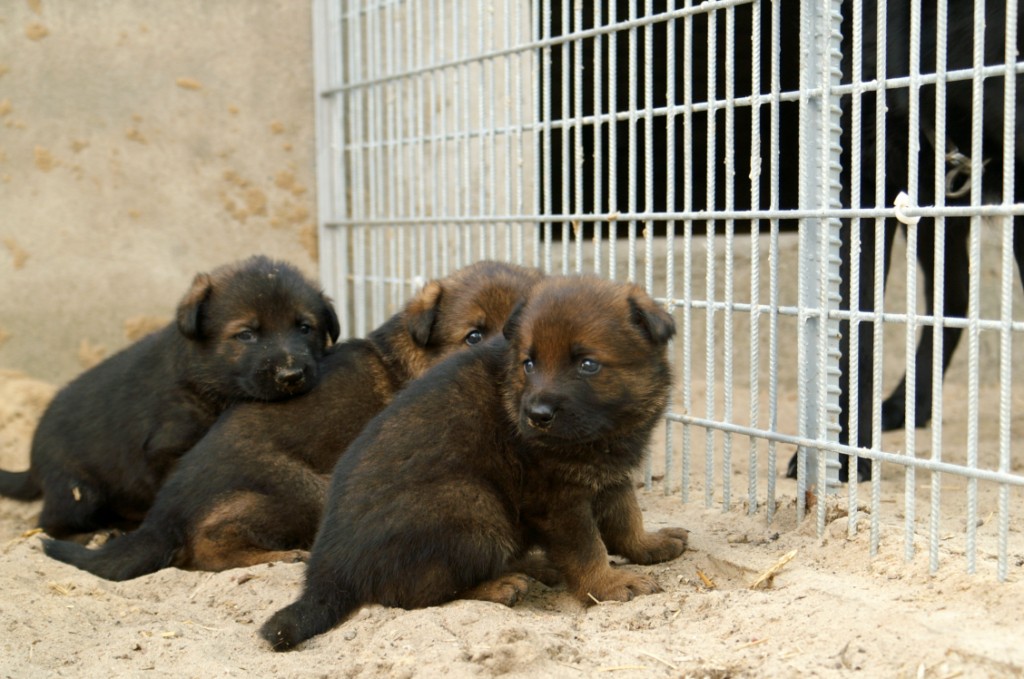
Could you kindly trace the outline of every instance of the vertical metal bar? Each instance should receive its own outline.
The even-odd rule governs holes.
[[[520,51],[514,60],[512,56],[506,57],[506,86],[505,107],[508,113],[510,139],[508,145],[507,190],[506,197],[509,214],[522,214],[525,207],[523,200],[523,166],[525,162],[523,155],[523,124],[526,119],[521,109],[513,107],[512,103],[521,99],[526,100],[527,96],[519,96],[524,92],[522,84],[522,60],[525,52]],[[519,6],[514,0],[506,0],[505,13],[506,37],[509,47],[521,45]],[[518,264],[525,264],[523,248],[523,225],[518,221],[510,226],[510,250],[508,256],[510,260]]]
[[[493,107],[504,111],[504,125],[505,135],[503,141],[505,153],[504,186],[503,194],[504,198],[503,207],[504,214],[514,214],[513,200],[514,192],[513,188],[514,164],[513,139],[516,134],[513,130],[516,122],[513,118],[513,99],[511,86],[512,80],[512,55],[502,57],[504,90],[502,102],[492,102]],[[506,49],[513,47],[512,30],[514,20],[511,15],[509,1],[505,0],[503,16],[500,21],[504,29],[504,45]],[[505,252],[503,258],[508,261],[523,262],[514,256],[513,222],[505,226]],[[501,209],[495,201],[495,209]],[[516,89],[517,96],[521,90]]]
[[[397,224],[395,244],[396,267],[391,274],[392,304],[388,311],[388,316],[396,312],[406,299],[407,259],[409,255],[407,241],[415,238],[415,226],[405,220],[411,220],[415,202],[414,135],[411,123],[412,112],[397,106],[395,131],[396,161],[400,167],[396,172],[400,180],[395,201],[402,223]],[[399,4],[396,9],[396,28],[394,32],[395,69],[399,72],[408,74],[411,44],[406,40],[410,18],[410,9]],[[406,100],[414,100],[416,79],[405,75],[396,84],[395,97]]]
[[[619,201],[619,189],[617,168],[618,158],[617,138],[618,124],[618,61],[617,56],[618,30],[614,30],[608,34],[608,72],[609,130],[608,159],[609,174],[607,183],[609,195],[608,273],[608,278],[614,280],[616,276],[616,260]],[[609,17],[609,26],[614,28],[617,23],[616,2],[609,2],[607,6]]]
[[[906,225],[907,258],[906,267],[906,304],[905,349],[906,370],[905,374],[906,400],[906,422],[904,442],[904,454],[912,460],[916,455],[916,436],[913,424],[914,420],[916,385],[917,293],[917,267],[918,227],[916,223]],[[914,529],[916,521],[916,469],[909,465],[905,468],[904,489],[904,557],[906,561],[912,560],[914,553]],[[916,186],[910,189],[916,193]],[[912,198],[915,205],[916,199]]]
[[[524,193],[525,175],[524,167],[526,164],[523,128],[528,121],[533,134],[537,134],[537,126],[531,123],[537,121],[537,101],[530,101],[528,96],[514,97],[521,100],[516,133],[515,155],[516,159],[516,182],[515,214],[523,214],[526,208]],[[523,63],[529,66],[536,66],[536,49],[521,50],[514,66],[514,92],[524,92],[522,81]],[[523,234],[524,224],[518,222],[513,229],[514,233],[515,261],[521,264],[526,262],[525,241]],[[514,44],[522,45],[522,3],[511,0],[515,9],[514,16],[515,29]],[[537,228],[531,224],[525,224],[532,234],[536,234]],[[538,73],[537,68],[531,68],[528,73]],[[535,158],[534,167],[541,167]],[[530,243],[536,243],[536,237],[530,239]]]
[[[932,386],[931,439],[931,461],[942,462],[942,433],[944,313],[945,265],[945,217],[935,217],[933,284],[933,344],[931,372]],[[948,22],[948,8],[946,0],[938,0],[936,8],[936,31],[935,140],[946,139],[946,85]],[[930,480],[929,554],[930,573],[935,573],[939,566],[939,555],[942,475],[933,471]],[[938,147],[933,160],[934,184],[933,188],[936,206],[941,207],[945,205],[945,157]]]
[[[347,174],[348,162],[346,155],[345,123],[347,102],[345,96],[339,94],[334,100],[332,128],[335,134],[330,162],[336,174],[337,198],[335,218],[340,220],[349,216],[351,208],[347,191],[350,179]],[[335,245],[336,254],[335,259],[340,264],[337,273],[336,303],[345,307],[339,315],[341,337],[353,337],[353,320],[351,312],[352,297],[350,290],[350,260],[351,228],[347,225],[341,228],[336,228]],[[334,61],[337,72],[337,82],[341,82],[345,76],[343,40],[344,36],[344,28],[341,24],[342,9],[340,4],[332,4],[333,9],[331,21],[337,26],[335,36],[336,41]]]
[[[483,54],[484,26],[484,15],[490,13],[476,6],[474,10],[476,18],[476,26],[470,29],[468,20],[466,28],[477,36],[476,55],[472,54],[472,47],[467,39],[467,58],[473,58],[466,66],[467,99],[471,88],[475,85],[477,92],[475,106],[470,106],[467,101],[466,115],[471,121],[466,128],[470,146],[476,152],[467,157],[467,164],[471,177],[478,183],[475,202],[467,184],[468,213],[464,216],[487,214],[487,187],[490,182],[486,157],[487,138],[489,133],[486,124],[486,70],[489,61],[478,57]],[[487,242],[489,238],[490,225],[479,223],[474,227],[466,223],[467,231],[470,237],[470,243],[467,247],[467,263],[487,257]],[[475,229],[477,239],[475,254],[472,249],[472,234]],[[475,113],[476,119],[470,118]]]
[[[774,1],[771,5],[772,16],[771,25],[770,124],[769,175],[770,207],[773,212],[779,208],[780,110],[781,84],[780,80],[781,36],[781,3]],[[780,300],[779,291],[779,218],[773,217],[770,222],[769,270],[769,430],[778,431],[778,384],[779,380],[778,357],[778,312]],[[774,518],[776,507],[776,446],[774,441],[769,441],[767,467],[767,499],[766,520],[770,523]]]
[[[907,224],[906,279],[906,300],[907,320],[905,328],[905,358],[906,362],[905,385],[908,396],[905,400],[905,437],[904,454],[912,460],[916,455],[916,433],[914,428],[916,403],[916,380],[917,306],[917,223]],[[921,39],[921,0],[912,0],[910,4],[909,69],[908,190],[912,204],[917,205],[919,165],[920,125],[920,61]],[[908,562],[914,557],[913,537],[916,520],[916,470],[912,465],[905,469],[904,492],[904,557]]]
[[[449,141],[449,109],[447,99],[450,92],[448,69],[438,68],[439,85],[435,93],[437,110],[437,118],[440,123],[437,138],[437,151],[439,166],[433,177],[433,192],[440,195],[440,203],[436,215],[452,215],[449,205],[449,186],[441,179],[453,175],[450,156],[453,142]],[[430,16],[435,17],[437,22],[433,34],[437,36],[435,41],[434,64],[442,64],[445,59],[444,49],[450,43],[445,19],[446,13],[443,8],[438,8],[434,0],[431,0]],[[435,228],[435,236],[434,241],[440,256],[440,269],[436,274],[444,275],[453,269],[451,261],[451,248],[446,237],[448,230],[447,225],[440,223]]]
[[[881,418],[883,337],[882,315],[884,308],[885,219],[880,218],[875,221],[875,247],[874,271],[869,274],[874,276],[872,383],[872,429],[871,444],[872,450],[881,450]],[[876,93],[875,128],[875,205],[879,206],[885,203],[886,116],[885,87]],[[881,462],[872,459],[870,530],[870,552],[872,556],[877,554],[880,537],[881,495]],[[886,49],[887,41],[887,21],[886,0],[878,0],[876,7],[876,79],[881,83],[886,83],[887,75]]]
[[[968,314],[968,415],[967,466],[971,469],[976,469],[978,464],[979,370],[979,340],[981,245],[982,218],[976,215],[971,217],[971,232],[969,242],[969,252],[970,272]],[[972,154],[977,155],[983,147],[983,83],[982,70],[984,61],[985,0],[975,0],[974,15],[974,40],[972,86]],[[973,574],[976,570],[977,500],[977,478],[967,478],[967,521],[966,542],[967,572]],[[981,191],[981,172],[971,173],[971,208],[980,207]]]
[[[387,317],[396,312],[403,299],[403,273],[404,267],[402,263],[405,256],[405,238],[406,228],[403,223],[390,228],[394,235],[388,242],[391,258],[390,264],[387,276],[391,291],[390,302],[386,311]]]
[[[809,420],[813,415],[812,405],[808,394],[809,368],[815,347],[807,340],[807,302],[814,292],[814,285],[808,282],[821,267],[814,257],[818,249],[813,247],[807,231],[812,230],[805,219],[800,221],[798,249],[800,261],[798,276],[798,395],[798,436],[810,436]],[[807,97],[809,65],[801,63],[799,110],[800,131],[799,136],[799,192],[798,203],[801,208],[807,205],[807,185],[810,176],[805,128],[805,120],[809,117]],[[806,449],[799,448],[797,454],[798,458],[797,481],[797,521],[802,523],[806,510],[807,487],[813,487],[813,480],[809,475]],[[805,10],[801,6],[801,59],[810,55],[811,49],[804,44],[814,39],[809,37],[812,23],[805,15]]]
[[[726,211],[731,212],[735,207],[735,86],[735,7],[730,6],[725,11],[725,156],[724,160],[725,168],[724,187]],[[733,339],[734,322],[733,317],[734,287],[734,219],[725,219],[724,289],[723,294],[724,307],[723,317],[723,421],[732,423],[733,419]],[[731,509],[732,449],[732,433],[727,431],[723,433],[722,462],[722,496],[723,511]]]
[[[637,51],[638,29],[631,25],[628,29],[628,134],[627,209],[630,213],[637,213],[637,189],[638,172],[636,166],[638,145],[637,135],[638,59]],[[636,222],[631,218],[627,223],[627,280],[633,283],[636,279],[635,258]],[[636,17],[636,3],[629,2],[628,18],[633,21]]]
[[[654,118],[654,83],[653,68],[655,59],[654,50],[654,26],[650,23],[645,26],[644,43],[644,84],[645,88],[644,123],[645,161],[644,165],[645,185],[644,211],[648,216],[644,221],[643,232],[645,247],[644,261],[645,265],[645,289],[653,295],[654,264],[653,259],[653,219],[649,216],[654,213],[654,142],[653,138]],[[654,14],[653,0],[647,0],[645,14],[649,17]]]
[[[422,227],[414,222],[420,214],[422,190],[422,166],[418,165],[420,147],[420,133],[417,127],[420,106],[412,106],[402,112],[403,130],[407,136],[403,141],[405,148],[405,164],[411,175],[406,180],[408,197],[405,212],[413,222],[403,230],[408,239],[408,250],[401,249],[399,256],[400,278],[396,285],[399,293],[399,306],[413,291],[413,279],[422,273],[422,269],[417,266],[422,232]],[[415,40],[414,23],[417,18],[417,5],[412,2],[401,11],[403,30],[399,37],[403,72],[409,72],[417,62],[413,53],[422,41]],[[406,80],[403,92],[414,101],[422,103],[422,76],[413,76]]]
[[[654,179],[653,175],[654,159],[653,126],[653,111],[654,107],[653,90],[654,37],[652,24],[647,24],[644,29],[644,168],[645,185],[644,210],[647,216],[654,212]],[[643,234],[645,246],[644,262],[645,276],[645,289],[649,294],[654,295],[653,238],[653,223],[649,216],[643,221]],[[649,491],[652,487],[652,456],[647,455],[644,466],[645,488]],[[653,0],[645,0],[645,16],[649,17],[653,15]]]
[[[706,223],[706,334],[705,357],[705,407],[707,419],[714,421],[716,384],[715,375],[715,274],[716,270],[715,241],[715,220],[709,219]],[[708,160],[706,170],[706,205],[708,210],[713,212],[715,204],[716,130],[716,112],[714,104],[716,98],[717,70],[717,14],[712,10],[708,15],[707,42],[707,138]],[[712,506],[714,487],[714,432],[708,431],[705,438],[705,506]]]
[[[819,307],[822,311],[818,324],[819,395],[820,399],[818,434],[831,443],[838,440],[840,430],[839,419],[839,321],[828,314],[840,306],[840,221],[833,217],[828,219],[827,233],[823,234],[820,242],[822,270],[819,293]],[[841,109],[838,96],[831,93],[831,87],[838,85],[841,77],[841,1],[835,0],[830,11],[821,14],[825,25],[822,35],[821,95],[819,112],[820,122],[818,129],[820,156],[819,206],[823,208],[840,208]],[[825,495],[837,492],[839,462],[836,454],[818,450],[818,502],[817,523],[819,536],[824,533],[826,517]]]
[[[602,131],[604,123],[604,108],[602,87],[604,34],[598,34],[593,39],[592,89],[593,93],[592,105],[594,116],[593,145],[593,204],[590,210],[596,214],[602,210],[604,178],[603,171],[603,148]],[[602,275],[602,240],[603,222],[597,219],[593,224],[593,270],[596,275]],[[595,2],[593,6],[593,16],[592,21],[595,28],[602,24],[601,8],[603,3]],[[609,112],[614,112],[614,105],[609,107]],[[615,125],[613,117],[610,126]]]
[[[859,389],[861,365],[859,359],[859,330],[861,301],[860,296],[861,258],[863,245],[860,238],[862,223],[860,217],[852,217],[850,227],[850,278],[846,283],[849,287],[849,307],[851,315],[848,326],[848,364],[847,429],[849,442],[859,442],[859,406],[861,395]],[[851,63],[854,89],[851,101],[850,206],[858,209],[862,204],[861,188],[862,178],[861,164],[862,150],[862,96],[860,87],[863,82],[863,2],[853,2]],[[848,476],[847,507],[848,515],[847,533],[851,537],[855,536],[858,517],[858,474],[853,473]],[[858,460],[852,455],[848,460],[849,470],[857,470]]]
[[[442,110],[443,86],[443,72],[435,70],[431,73],[427,82],[427,97],[430,125],[430,141],[428,146],[430,167],[427,188],[429,201],[425,207],[431,215],[441,214],[441,204],[442,198],[438,185],[443,169],[443,138],[439,136],[444,124]],[[431,267],[429,275],[434,278],[440,274],[441,258],[440,248],[441,232],[440,226],[436,222],[429,225],[431,251],[430,253]],[[425,14],[428,22],[427,29],[433,35],[440,37],[437,25],[439,21],[435,0],[428,0]],[[431,64],[436,63],[440,40],[425,41],[424,50],[424,60]]]
[[[752,429],[759,429],[760,322],[760,220],[751,220],[750,233],[750,259],[751,263],[750,302],[751,309],[749,342],[750,358],[749,387],[750,425]],[[752,210],[760,209],[761,145],[760,139],[761,79],[761,4],[755,1],[751,6],[751,96],[755,97],[751,106],[750,193]],[[750,435],[748,458],[748,514],[753,515],[757,512],[758,437]],[[769,476],[774,475],[774,470],[768,469]]]
[[[387,204],[383,194],[386,183],[380,175],[387,163],[383,129],[386,116],[385,85],[379,82],[383,74],[383,56],[387,40],[368,39],[366,49],[369,78],[373,82],[368,91],[367,136],[369,185],[368,190],[368,217],[375,219],[383,216],[382,206]],[[378,227],[370,227],[371,294],[372,298],[370,327],[375,327],[383,322],[383,308],[384,292],[381,231]],[[367,11],[368,21],[368,36],[380,36],[382,21],[379,7],[369,7]]]
[[[404,174],[402,170],[405,166],[401,158],[402,148],[401,117],[398,107],[388,105],[388,102],[401,97],[400,91],[404,84],[402,80],[393,80],[382,86],[382,95],[384,102],[384,136],[382,140],[382,156],[383,166],[377,171],[384,176],[382,194],[384,198],[383,210],[391,216],[408,215],[404,212]],[[387,240],[389,260],[387,269],[380,272],[384,295],[381,322],[397,308],[402,293],[400,279],[395,276],[398,271],[398,251],[403,231],[402,226],[395,219],[396,225],[387,229],[395,235]],[[398,68],[396,52],[398,45],[395,34],[400,18],[394,14],[394,5],[385,5],[383,9],[384,57],[384,77],[392,76]]]
[[[457,128],[460,132],[461,143],[457,150],[460,173],[462,180],[456,189],[461,200],[458,216],[465,218],[473,213],[471,189],[474,177],[472,158],[472,148],[473,142],[471,132],[473,128],[471,100],[471,64],[466,60],[471,52],[469,24],[473,11],[479,12],[479,5],[468,6],[469,11],[461,12],[456,16],[455,39],[455,60],[463,62],[461,66],[456,66],[456,79],[460,86],[457,89],[457,109],[461,114],[461,120],[457,117]],[[458,231],[462,239],[456,266],[460,267],[469,264],[473,259],[471,226],[464,220],[460,220]]]
[[[364,225],[358,225],[354,227],[353,246],[353,264],[354,296],[356,327],[356,332],[359,336],[363,336],[368,332],[366,284],[366,262],[365,258],[367,254],[366,237],[368,227]]]
[[[468,171],[463,167],[464,157],[462,146],[464,138],[462,116],[466,109],[463,99],[463,86],[462,67],[457,63],[462,55],[461,44],[464,33],[461,23],[462,15],[452,16],[445,9],[445,19],[451,19],[450,46],[451,60],[456,62],[450,69],[450,78],[444,94],[450,96],[452,102],[448,113],[451,132],[444,136],[448,141],[450,172],[447,176],[456,178],[445,188],[450,193],[451,211],[446,210],[444,215],[459,217],[464,215],[462,200],[468,180]],[[450,239],[445,242],[445,250],[451,251],[452,259],[449,270],[461,267],[464,263],[462,258],[464,237],[463,221],[457,220],[449,225],[447,231]]]
[[[312,9],[314,48],[315,105],[316,117],[316,152],[318,251],[320,278],[325,291],[338,304],[347,305],[347,281],[342,273],[347,265],[344,232],[335,225],[346,212],[345,190],[344,139],[342,125],[342,94],[323,95],[324,90],[337,88],[342,82],[342,66],[341,41],[342,20],[340,3],[334,0],[315,0]],[[343,337],[348,337],[350,330],[349,314],[344,312],[338,314]]]
[[[534,214],[546,214],[551,199],[542,199],[542,195],[548,195],[541,188],[550,166],[550,160],[545,166],[544,153],[545,139],[549,137],[550,132],[546,125],[550,108],[550,100],[546,110],[543,109],[544,103],[543,91],[546,78],[550,77],[549,57],[545,56],[543,50],[529,50],[530,74],[540,74],[534,77],[535,89],[534,109],[539,102],[541,108],[540,121],[536,120],[536,115],[528,118],[536,121],[533,125],[534,170],[533,177]],[[530,40],[535,45],[543,32],[542,1],[536,0],[531,4]],[[541,251],[543,243],[537,245],[537,240],[546,241],[545,235],[550,227],[545,224],[540,227],[540,239],[535,237],[530,239],[534,244],[532,263],[534,267],[541,267]]]
[[[543,193],[542,214],[550,216],[553,208],[550,191],[541,189],[542,179],[551,182],[552,169],[551,146],[552,142],[551,101],[550,92],[552,85],[552,69],[551,46],[546,44],[541,50],[541,65],[543,76],[538,79],[538,95],[541,101],[541,115],[543,128],[540,138],[542,172],[536,185]],[[551,248],[553,227],[551,221],[545,221],[543,227],[543,270],[548,273],[552,272]],[[551,11],[550,0],[543,0],[535,4],[540,6],[540,38],[545,41],[551,37]],[[563,69],[567,66],[563,59]]]
[[[375,167],[375,152],[377,111],[376,104],[376,89],[370,84],[364,89],[363,106],[364,116],[360,127],[362,135],[356,143],[362,148],[362,161],[364,165],[364,202],[362,214],[368,221],[376,217],[377,198]],[[368,307],[367,325],[363,331],[364,335],[372,328],[376,318],[376,308],[377,288],[372,244],[376,236],[374,228],[368,225],[365,232],[370,246],[366,252],[367,266],[364,272],[366,290],[368,295],[366,303]],[[375,24],[375,15],[371,6],[367,5],[364,9],[365,28],[360,55],[364,64],[364,78],[369,81],[377,76],[375,53],[378,41],[366,40],[367,36],[372,35]]]
[[[586,208],[583,203],[584,155],[582,139],[583,97],[583,75],[585,66],[583,62],[583,40],[578,38],[573,41],[573,80],[574,124],[573,135],[574,187],[573,212],[578,214],[586,212]],[[583,250],[582,225],[578,220],[574,220],[572,234],[575,247],[574,256],[575,263],[574,272],[578,274],[583,271]],[[582,31],[583,3],[574,3],[573,20],[574,33]]]
[[[353,206],[351,217],[355,220],[367,217],[366,197],[367,193],[365,159],[367,151],[361,142],[366,138],[363,110],[366,93],[363,89],[350,94],[351,110],[349,116],[351,121],[348,142],[352,167],[352,184]],[[355,306],[355,334],[361,336],[368,332],[366,284],[366,227],[360,224],[356,230],[353,245],[354,302]],[[361,37],[365,29],[362,13],[357,7],[349,24],[349,55],[350,83],[367,78],[367,61],[364,57]]]
[[[692,218],[683,221],[683,288],[682,293],[683,309],[682,370],[680,378],[682,386],[682,410],[690,413],[692,408],[692,303],[693,299],[692,284]],[[693,16],[688,14],[683,17],[684,40],[683,69],[683,149],[691,149],[693,142]],[[684,422],[682,426],[681,498],[686,503],[690,498],[690,476],[692,445],[692,426]],[[683,210],[688,213],[693,209],[693,162],[691,153],[683,153]],[[685,0],[684,7],[690,8],[692,0]]]
[[[1002,326],[1000,360],[1000,377],[1001,395],[999,472],[1010,473],[1011,455],[1012,340],[1013,246],[1013,216],[1005,216],[1003,226],[1003,243],[1001,309]],[[1017,0],[1006,0],[1006,11],[1004,93],[1003,186],[1003,205],[1012,205],[1015,199],[1015,182],[1016,80],[1015,69],[1017,37]],[[1000,581],[1006,581],[1008,574],[1008,542],[1010,503],[1010,487],[1006,484],[1000,484],[998,491],[998,553],[997,574]]]
[[[428,194],[426,187],[426,175],[428,175],[426,129],[424,118],[424,110],[430,100],[429,96],[431,77],[428,73],[416,78],[415,98],[421,105],[413,107],[413,126],[415,137],[414,161],[416,170],[416,186],[412,217],[422,217],[427,214]],[[409,32],[405,39],[410,46],[410,57],[416,63],[428,63],[424,50],[430,41],[414,41],[413,36],[424,35],[422,3],[413,3],[410,7],[411,17],[407,24]],[[410,279],[407,294],[412,296],[417,290],[417,278],[429,276],[426,257],[427,249],[427,233],[431,227],[422,224],[415,229],[418,243],[415,260],[411,263],[414,276]]]
[[[1001,306],[1000,359],[999,465],[999,472],[1009,474],[1011,457],[1012,391],[1012,329],[1013,273],[1015,265],[1013,254],[1013,218],[1007,215],[1003,218],[1002,241]],[[999,581],[1005,581],[1007,577],[1009,514],[1009,486],[1001,483],[998,490],[997,559],[997,573]],[[1004,165],[1004,187],[1008,186],[1012,197],[1012,166],[1015,159],[1009,158],[1009,165]],[[1006,172],[1010,173],[1010,184],[1006,183]],[[1004,120],[1013,121],[1012,112]],[[1012,81],[1014,77],[1006,77],[1007,82]]]
[[[572,32],[569,9],[572,3],[561,0],[561,21],[562,41],[560,46],[561,56],[561,98],[560,126],[561,156],[561,188],[562,204],[559,208],[561,215],[561,271],[563,275],[569,273],[570,251],[570,225],[566,217],[571,211],[572,192],[570,186],[570,168],[577,169],[570,153],[570,140],[572,128],[569,123],[572,118],[570,106],[572,99],[570,92],[570,74],[577,68],[572,59],[569,42],[565,37]]]
[[[676,155],[675,151],[676,141],[675,129],[676,117],[676,21],[671,21],[666,24],[667,101],[666,130],[666,210],[670,213],[675,212]],[[669,314],[675,317],[675,246],[676,224],[675,220],[666,220],[666,280],[665,287],[666,307]],[[665,420],[665,476],[664,495],[672,493],[672,472],[674,468],[674,423]],[[675,340],[670,345],[669,355],[676,363]],[[673,410],[674,392],[670,395],[667,413]]]
[[[372,266],[372,287],[373,299],[371,327],[376,327],[382,324],[384,319],[384,282],[385,268],[384,264],[386,251],[383,245],[385,232],[380,226],[370,227],[371,244],[370,255]]]
[[[800,380],[805,395],[801,403],[802,434],[826,441],[838,440],[838,348],[834,339],[838,334],[838,322],[830,316],[830,310],[838,306],[839,294],[838,219],[827,218],[823,220],[804,220],[800,234],[801,284],[800,368],[804,374]],[[802,208],[830,209],[838,206],[839,170],[839,115],[838,98],[831,94],[831,88],[839,82],[839,3],[805,3],[801,5],[801,53],[805,59],[801,67],[800,124],[800,204]],[[826,497],[837,483],[838,462],[836,454],[818,450],[815,465],[808,464],[804,453],[803,467],[807,474],[806,485],[818,495],[818,535],[824,531]],[[802,497],[798,497],[798,520],[802,518]]]
[[[480,140],[480,162],[482,166],[477,175],[481,181],[479,214],[497,214],[496,204],[493,198],[493,187],[497,186],[497,173],[494,165],[496,138],[494,111],[495,105],[495,63],[493,57],[481,60],[478,76],[481,81],[479,86],[480,108],[479,112],[481,132]],[[488,49],[488,45],[495,45],[499,39],[494,25],[492,7],[480,9],[478,53],[482,58]],[[501,225],[479,223],[480,242],[479,259],[495,259],[496,254],[494,248]]]

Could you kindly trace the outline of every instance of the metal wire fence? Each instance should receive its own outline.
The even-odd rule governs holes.
[[[640,282],[676,316],[681,330],[674,346],[678,386],[646,474],[647,486],[727,509],[739,503],[773,521],[779,509],[780,477],[796,474],[794,510],[801,521],[811,502],[819,536],[839,510],[850,534],[869,529],[872,555],[878,550],[882,522],[902,518],[906,557],[925,540],[933,572],[940,564],[940,545],[958,542],[969,572],[991,560],[1001,580],[1024,561],[1021,509],[1024,455],[1012,445],[1024,419],[1013,415],[1024,399],[1013,365],[1024,359],[1022,304],[1015,264],[1024,261],[1024,229],[1013,230],[1021,214],[1016,83],[1022,70],[1015,1],[819,2],[740,0],[492,0],[314,0],[321,271],[326,289],[340,304],[344,334],[360,335],[386,320],[422,282],[480,258],[506,259],[558,273],[588,272]],[[977,545],[986,508],[996,519]],[[964,333],[967,359],[954,360],[954,348]]]

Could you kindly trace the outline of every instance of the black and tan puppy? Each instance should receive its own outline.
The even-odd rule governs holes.
[[[297,601],[272,616],[260,633],[277,650],[284,650],[333,627],[367,602],[407,608],[436,605],[458,598],[476,598],[512,605],[526,589],[521,560],[531,547],[540,547],[578,600],[625,600],[660,589],[651,577],[608,564],[609,551],[644,565],[674,558],[684,551],[687,533],[682,528],[646,533],[630,479],[641,462],[654,425],[664,410],[671,380],[665,345],[674,333],[674,320],[638,287],[588,277],[547,279],[507,323],[504,336],[445,360],[407,388],[362,432],[336,466],[324,516],[309,559],[304,591]]]
[[[142,339],[83,373],[59,392],[42,417],[33,438],[29,471],[0,473],[0,494],[26,501],[45,496],[39,526],[55,537],[75,534],[142,519],[163,480],[181,455],[194,446],[229,405],[242,400],[274,401],[309,391],[318,378],[317,364],[329,342],[337,338],[339,328],[335,311],[316,286],[291,265],[258,256],[197,275],[177,309],[176,321]]]
[[[315,535],[333,465],[366,423],[386,406],[397,390],[448,353],[498,334],[516,305],[543,276],[538,270],[493,262],[481,262],[462,269],[445,279],[428,283],[406,308],[364,339],[355,339],[333,346],[321,364],[321,383],[308,394],[280,404],[244,403],[226,412],[210,432],[185,456],[168,479],[140,528],[91,551],[73,542],[47,541],[44,549],[51,556],[108,579],[125,580],[171,566],[203,570],[220,570],[299,556],[295,550],[308,550]]]

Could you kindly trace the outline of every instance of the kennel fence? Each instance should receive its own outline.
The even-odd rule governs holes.
[[[1024,455],[1012,445],[1024,422],[1013,414],[1024,399],[1013,365],[1022,361],[1020,284],[1014,273],[1013,221],[1024,209],[1014,196],[1016,80],[1019,73],[1016,2],[969,4],[968,36],[984,47],[986,20],[1005,27],[1005,48],[994,62],[977,46],[967,65],[951,62],[946,48],[964,2],[903,3],[619,0],[314,0],[320,266],[325,287],[341,308],[343,335],[362,335],[383,321],[424,281],[480,258],[495,258],[533,265],[554,273],[590,272],[643,285],[676,316],[680,329],[674,348],[677,389],[645,474],[645,485],[726,510],[741,502],[771,522],[778,511],[813,512],[819,537],[838,510],[851,537],[867,526],[871,555],[879,550],[882,520],[901,517],[905,557],[915,557],[919,529],[925,530],[930,570],[940,568],[940,546],[954,540],[973,574],[980,554],[1002,580],[1024,560],[1020,506]],[[982,107],[1002,110],[1001,197],[993,204],[981,203],[983,172],[968,172],[941,153],[922,153],[922,140],[946,138],[948,101],[966,98],[972,107],[970,148],[983,148]],[[882,434],[883,397],[906,369],[906,394],[930,376],[931,425],[915,430],[915,398],[907,398],[902,430]],[[947,242],[965,246],[969,269],[967,313],[945,316]],[[943,377],[943,338],[951,328],[965,329],[965,378]],[[838,483],[842,453],[871,460],[871,481]],[[795,502],[779,505],[778,480],[792,451],[798,451]],[[906,167],[898,205],[885,179],[895,146]],[[935,258],[933,311],[926,312],[919,258]],[[917,367],[918,336],[933,328],[932,360]],[[996,523],[980,549],[981,512],[990,507]],[[905,125],[891,124],[893,96],[908,110]],[[870,409],[870,433],[856,415],[861,401]],[[966,434],[952,440],[950,420],[962,421]],[[903,44],[906,57],[893,60],[889,44]],[[946,198],[967,186],[968,202]],[[894,269],[886,296],[882,289],[890,262]],[[870,360],[857,360],[862,345],[871,347]]]

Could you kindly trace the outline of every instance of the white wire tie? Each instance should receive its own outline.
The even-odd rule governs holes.
[[[916,225],[920,220],[921,216],[907,216],[903,210],[917,208],[913,204],[909,196],[906,192],[901,191],[895,199],[894,203],[896,220],[906,225]]]

